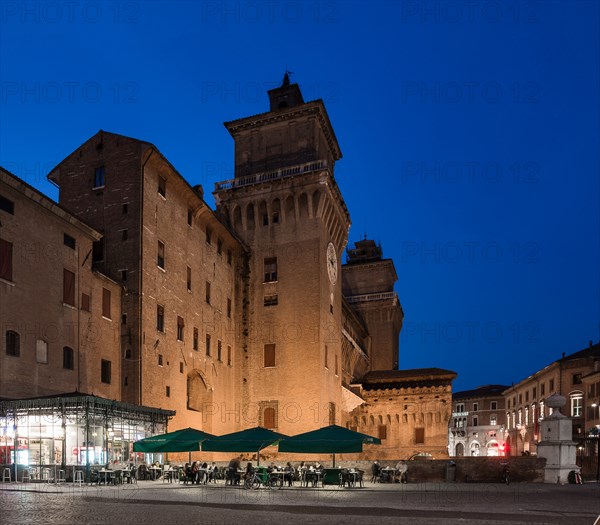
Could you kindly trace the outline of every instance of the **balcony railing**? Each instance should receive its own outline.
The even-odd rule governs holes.
[[[376,293],[359,295],[349,296],[345,298],[348,303],[352,303],[374,301],[378,301],[382,300],[393,299],[395,304],[398,301],[396,292],[386,292],[384,293]]]
[[[327,160],[321,160],[269,171],[241,177],[215,183],[215,191],[219,191],[242,187],[264,182],[267,182],[297,175],[311,172],[327,168]]]
[[[469,413],[470,412],[453,412],[452,415],[452,417],[467,417]]]

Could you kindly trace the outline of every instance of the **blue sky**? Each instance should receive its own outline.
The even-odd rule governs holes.
[[[366,235],[382,243],[385,255],[394,259],[399,279],[396,287],[406,315],[401,341],[400,368],[437,367],[457,370],[456,391],[484,384],[516,382],[561,356],[578,350],[599,339],[600,318],[599,241],[599,4],[595,2],[360,2],[328,1],[320,2],[3,2],[0,7],[0,163],[55,199],[58,193],[44,178],[50,168],[101,128],[153,142],[192,184],[202,184],[210,202],[214,182],[233,177],[233,142],[221,123],[268,110],[266,90],[279,84],[287,66],[307,99],[323,98],[344,154],[335,172],[352,217],[351,242]]]

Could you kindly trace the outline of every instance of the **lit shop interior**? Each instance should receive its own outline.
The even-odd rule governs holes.
[[[161,461],[160,455],[133,453],[133,442],[150,436],[167,432],[168,421],[175,413],[171,411],[119,402],[82,394],[74,394],[34,399],[0,401],[0,464],[14,464],[16,450],[16,463],[28,467],[78,465],[106,465],[116,463],[135,463]]]

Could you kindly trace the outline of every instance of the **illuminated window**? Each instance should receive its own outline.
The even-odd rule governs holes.
[[[577,392],[570,395],[571,403],[571,417],[582,417],[583,399],[583,393]]]

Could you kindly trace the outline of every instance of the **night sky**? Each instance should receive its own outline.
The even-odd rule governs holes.
[[[556,359],[598,341],[600,324],[599,239],[599,62],[599,2],[545,2],[211,2],[4,2],[0,3],[0,164],[56,200],[58,191],[45,179],[48,170],[100,129],[153,142],[191,184],[202,184],[211,206],[213,183],[233,177],[233,141],[221,123],[269,110],[266,90],[279,85],[287,68],[307,99],[323,98],[343,153],[335,174],[351,214],[350,243],[366,236],[382,243],[385,257],[394,258],[399,279],[396,286],[405,314],[400,356],[400,368],[439,367],[456,371],[455,391],[484,384],[517,382]]]

